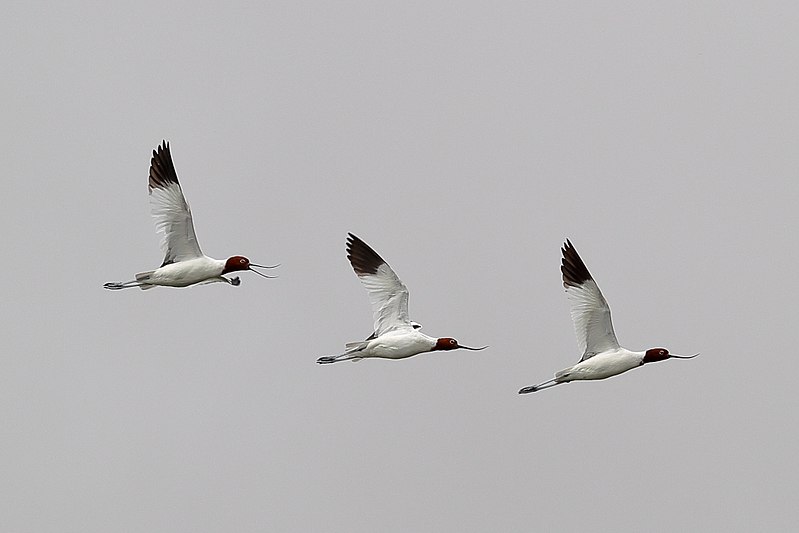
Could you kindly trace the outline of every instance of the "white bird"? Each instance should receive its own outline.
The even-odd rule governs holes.
[[[689,359],[700,355],[684,356],[670,354],[665,348],[654,348],[639,352],[630,351],[620,346],[613,329],[610,309],[599,288],[582,260],[568,239],[562,249],[562,262],[561,269],[567,296],[572,302],[571,312],[579,347],[583,354],[579,363],[556,373],[554,378],[534,386],[526,387],[520,390],[520,394],[533,392],[576,380],[596,380],[608,378],[651,362],[661,361],[670,358]]]
[[[161,266],[156,270],[135,274],[135,280],[124,282],[110,282],[104,284],[104,288],[112,290],[139,287],[144,290],[159,286],[184,287],[200,283],[224,282],[237,287],[240,283],[238,276],[228,280],[224,275],[232,272],[248,270],[267,278],[273,278],[252,268],[274,268],[279,265],[265,266],[253,264],[244,256],[233,256],[223,261],[203,255],[196,238],[191,211],[181,189],[171,156],[169,144],[164,140],[157,151],[153,151],[149,172],[149,186],[151,213],[155,221],[157,232],[162,234],[161,247],[166,255]]]
[[[344,354],[322,357],[316,361],[321,364],[368,358],[402,359],[426,352],[441,350],[452,350],[460,348],[471,350],[481,350],[487,347],[473,348],[461,345],[453,338],[433,338],[420,332],[421,325],[410,321],[408,313],[408,290],[391,268],[375,251],[355,235],[349,233],[347,241],[347,256],[355,272],[369,293],[374,313],[374,334],[365,340],[346,344]]]

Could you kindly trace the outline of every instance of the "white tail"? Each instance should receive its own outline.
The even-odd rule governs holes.
[[[358,351],[363,350],[369,344],[368,341],[359,341],[355,342],[345,343],[345,354],[347,354]]]
[[[150,278],[154,271],[149,271],[145,272],[135,274],[136,281],[143,283],[139,285],[139,288],[143,290],[147,290],[155,287],[155,285],[151,285],[146,283]]]

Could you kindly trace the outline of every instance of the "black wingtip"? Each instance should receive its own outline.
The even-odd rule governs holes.
[[[564,287],[574,286],[578,286],[589,280],[593,279],[587,268],[569,239],[567,239],[562,249],[562,258],[561,269]]]
[[[162,140],[162,142],[153,153],[150,166],[149,175],[149,189],[160,188],[166,187],[173,183],[179,185],[177,174],[172,160],[169,142]]]
[[[347,257],[357,275],[366,275],[375,274],[379,268],[385,261],[368,245],[354,234],[348,232],[347,243]]]

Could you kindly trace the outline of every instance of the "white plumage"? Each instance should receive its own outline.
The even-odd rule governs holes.
[[[459,345],[455,338],[434,338],[421,333],[419,325],[409,319],[408,308],[409,293],[406,287],[389,265],[370,247],[356,236],[350,233],[347,240],[347,256],[355,272],[368,292],[373,309],[374,323],[374,334],[364,341],[347,343],[343,354],[318,358],[317,362],[323,364],[368,358],[402,359],[421,353],[438,350],[449,350],[461,348],[472,350],[480,350],[485,348],[471,348]]]
[[[604,379],[627,371],[647,363],[673,358],[691,358],[696,356],[682,356],[671,354],[664,348],[653,348],[646,351],[636,352],[625,349],[619,345],[612,325],[610,309],[598,286],[572,244],[567,240],[562,250],[562,260],[561,267],[563,282],[568,298],[572,302],[571,313],[577,339],[578,346],[582,353],[580,363],[557,372],[554,378],[537,385],[523,388],[518,392],[525,393],[533,392],[575,380],[595,380]]]
[[[157,269],[136,274],[135,280],[124,282],[110,282],[105,284],[104,288],[114,290],[137,287],[145,290],[157,286],[185,287],[190,285],[222,282],[237,286],[241,283],[239,278],[226,278],[223,274],[244,270],[250,270],[264,277],[271,277],[256,271],[251,267],[262,267],[251,263],[244,256],[233,256],[225,260],[214,259],[203,254],[198,243],[194,228],[191,211],[181,189],[171,156],[169,145],[165,140],[152,155],[148,182],[152,215],[154,219],[157,231],[161,236],[161,246],[164,256],[163,264]]]

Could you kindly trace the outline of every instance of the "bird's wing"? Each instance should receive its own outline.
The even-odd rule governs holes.
[[[154,149],[149,172],[149,186],[151,209],[151,213],[155,221],[157,232],[161,234],[161,247],[165,254],[163,265],[203,256],[196,237],[191,212],[180,187],[172,159],[169,144],[164,140],[155,152]]]
[[[422,325],[416,322],[411,321],[411,326],[414,330],[421,329]],[[377,337],[377,333],[373,332],[370,336],[365,339],[365,341],[373,340]]]
[[[347,240],[347,256],[355,272],[369,293],[374,315],[374,335],[379,336],[390,330],[405,328],[412,329],[408,314],[408,290],[391,268],[373,249],[355,235],[349,233]]]
[[[614,332],[611,319],[611,311],[599,288],[582,260],[568,239],[562,249],[562,261],[561,270],[563,278],[563,282],[568,298],[572,301],[571,314],[575,329],[579,348],[583,353],[582,360],[586,360],[598,353],[607,350],[618,349],[619,345]]]

